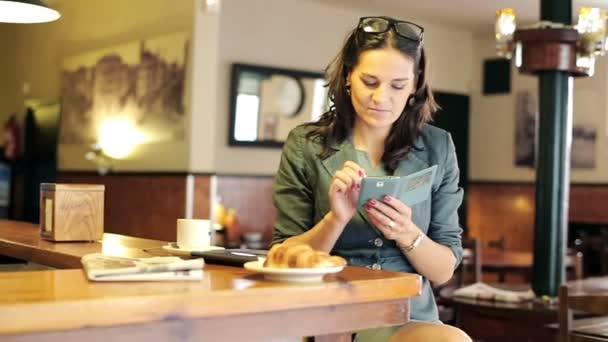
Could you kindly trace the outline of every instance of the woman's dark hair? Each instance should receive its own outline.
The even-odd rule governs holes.
[[[325,70],[328,81],[328,96],[332,103],[330,109],[320,117],[318,121],[305,124],[312,128],[307,134],[307,138],[319,139],[324,147],[318,157],[325,159],[332,155],[336,151],[331,147],[340,143],[351,136],[356,116],[351,100],[346,82],[349,74],[357,64],[361,53],[368,50],[387,48],[397,49],[414,60],[415,93],[410,96],[402,113],[392,127],[385,143],[385,148],[382,160],[387,171],[392,174],[400,161],[405,159],[410,149],[415,148],[414,143],[422,126],[432,120],[432,115],[438,108],[431,91],[426,82],[426,59],[422,41],[418,42],[399,36],[392,28],[383,33],[366,33],[356,27],[348,36],[342,49]]]

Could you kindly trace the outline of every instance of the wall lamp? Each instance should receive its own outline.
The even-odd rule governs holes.
[[[103,176],[104,175],[111,171],[113,167],[114,159],[106,154],[103,149],[99,144],[92,144],[89,151],[85,154],[85,159],[94,163],[99,174]]]
[[[592,76],[594,72],[595,60],[597,56],[604,56],[606,49],[607,39],[606,35],[607,27],[607,11],[598,8],[582,7],[579,13],[577,25],[573,26],[546,21],[542,21],[526,27],[517,28],[515,11],[510,8],[504,8],[496,11],[495,32],[497,55],[510,59],[514,55],[516,67],[524,74],[536,74],[541,71],[554,70],[565,71],[575,76]]]
[[[61,14],[57,11],[47,6],[43,0],[0,0],[0,22],[7,23],[41,23],[54,21],[60,18]]]

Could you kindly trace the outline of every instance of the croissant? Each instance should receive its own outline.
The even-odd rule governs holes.
[[[264,263],[264,267],[281,268],[325,268],[342,266],[346,266],[346,260],[338,256],[332,256],[327,253],[319,251],[315,251],[312,247],[303,243],[291,242],[275,245],[271,248]]]

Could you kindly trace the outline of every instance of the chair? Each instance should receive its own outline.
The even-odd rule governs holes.
[[[583,279],[583,253],[575,249],[568,248],[566,255],[566,261],[565,259],[566,268],[566,275],[568,280],[578,280]]]
[[[461,263],[454,273],[453,277],[446,283],[439,285],[433,286],[433,289],[438,307],[439,317],[442,322],[449,323],[454,323],[456,317],[452,305],[451,297],[454,290],[465,285],[481,281],[481,242],[477,239],[462,239],[463,254],[463,258]]]
[[[458,287],[465,286],[463,285],[482,281],[481,280],[481,242],[477,239],[462,239],[463,255],[463,259],[461,264],[457,270],[459,274],[458,279]]]
[[[559,342],[587,342],[608,341],[608,316],[579,319],[573,319],[573,312],[575,311],[593,315],[608,315],[608,292],[589,294],[573,294],[569,293],[569,289],[567,285],[562,285],[559,290]]]
[[[489,240],[485,241],[485,247],[493,249],[500,251],[505,251],[506,247],[506,239],[504,235],[500,235],[502,236],[499,239],[495,240]]]
[[[573,249],[575,249],[583,254],[585,258],[584,270],[586,275],[595,276],[608,274],[608,231],[600,226],[597,226],[591,234],[589,231],[578,231],[578,237],[574,241]]]

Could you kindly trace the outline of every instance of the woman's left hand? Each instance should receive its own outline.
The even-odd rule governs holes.
[[[383,202],[372,199],[367,202],[364,207],[368,214],[370,220],[388,240],[394,240],[400,246],[409,246],[416,238],[420,232],[419,228],[411,220],[412,209],[396,198],[388,195],[383,197]]]

